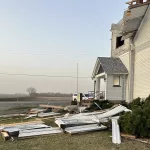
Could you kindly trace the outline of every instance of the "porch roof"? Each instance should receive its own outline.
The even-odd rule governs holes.
[[[107,74],[128,74],[128,71],[125,66],[120,59],[121,58],[106,57],[98,57],[96,62],[95,67],[93,71],[92,78],[94,78],[98,73],[100,67],[102,67],[103,71]]]

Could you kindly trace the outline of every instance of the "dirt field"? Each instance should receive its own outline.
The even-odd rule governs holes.
[[[18,100],[13,98],[14,99],[0,99],[0,115],[5,114],[14,113],[23,113],[23,109],[19,109],[21,108],[24,108],[24,111],[27,111],[25,110],[33,107],[38,107],[40,103],[41,104],[47,104],[49,103],[51,105],[59,105],[63,106],[70,105],[71,99],[71,97],[45,97],[47,98],[43,97],[38,97],[40,98],[19,98]],[[19,112],[18,110],[19,110],[21,111]]]

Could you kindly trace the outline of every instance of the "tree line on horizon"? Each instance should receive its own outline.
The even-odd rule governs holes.
[[[35,88],[31,87],[27,89],[27,93],[28,92],[30,96],[39,97],[68,97],[72,96],[72,93],[65,93],[55,92],[57,93],[52,92],[42,93],[37,93]]]

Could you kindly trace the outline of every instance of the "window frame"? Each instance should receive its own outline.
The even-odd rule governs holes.
[[[121,87],[121,86],[120,82],[121,84],[120,80],[122,78],[118,75],[114,75],[113,78],[113,87]],[[118,77],[119,81],[119,84],[117,85],[114,84],[115,78],[116,77]]]

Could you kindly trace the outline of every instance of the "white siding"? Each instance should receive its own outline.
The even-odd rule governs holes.
[[[140,97],[144,98],[148,96],[150,93],[150,47],[145,50],[138,53],[136,53],[135,58],[135,69],[134,86],[134,98]]]
[[[127,52],[127,53],[120,56],[119,57],[129,72],[129,52]]]
[[[107,92],[106,99],[111,100],[122,100],[122,75],[120,78],[120,83],[121,87],[113,87],[113,80],[114,78],[113,77],[115,76],[111,75],[107,75]]]
[[[127,52],[127,53],[120,56],[119,57],[127,69],[129,73],[129,52]],[[128,101],[129,95],[129,76],[130,75],[126,76],[125,89],[126,87],[126,100],[128,103],[129,99]]]
[[[150,93],[150,5],[147,11],[139,29],[136,35],[134,40],[135,48],[135,68],[134,75],[135,73],[134,82],[134,94],[133,92],[134,98],[140,97],[144,98],[148,96]]]
[[[150,5],[149,7],[142,22],[140,27],[134,39],[135,48],[136,47],[140,46],[150,41]]]

